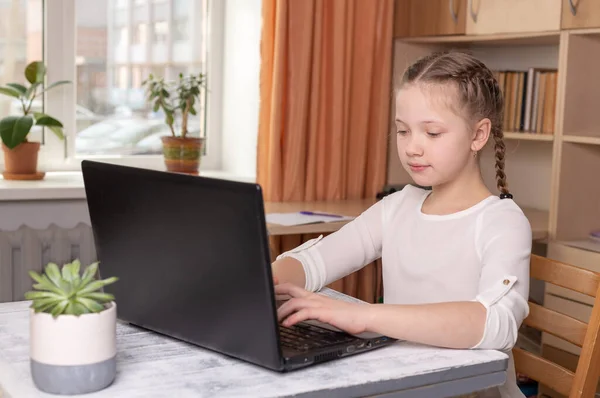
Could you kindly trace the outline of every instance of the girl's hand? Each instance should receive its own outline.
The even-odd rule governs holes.
[[[287,295],[282,295],[277,293],[277,286],[280,284],[279,281],[278,277],[274,276],[273,277],[273,283],[275,291],[275,299],[278,301],[285,301],[290,299],[291,297]]]
[[[307,291],[297,286],[287,283],[274,286],[277,295],[288,295],[292,298],[284,303],[278,310],[278,317],[280,322],[283,320],[282,324],[288,327],[302,321],[311,319],[320,321],[334,326],[351,334],[358,334],[366,331],[366,327],[368,320],[370,305],[366,304],[350,303],[334,299],[318,294]]]

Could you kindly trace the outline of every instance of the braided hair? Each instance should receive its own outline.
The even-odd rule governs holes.
[[[473,121],[488,118],[491,122],[491,133],[494,140],[496,179],[501,198],[512,198],[508,188],[505,171],[505,154],[506,148],[504,143],[502,126],[504,109],[504,99],[498,83],[495,77],[485,64],[469,54],[455,51],[449,52],[435,52],[421,58],[407,68],[403,76],[402,83],[424,82],[429,83],[443,83],[452,82],[457,85],[460,98],[459,102]]]

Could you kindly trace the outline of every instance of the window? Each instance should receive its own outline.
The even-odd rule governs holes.
[[[9,23],[10,19],[8,17],[9,13],[6,13],[4,10],[0,15],[0,38],[4,39],[4,38],[8,37],[9,27]],[[2,9],[2,6],[0,6],[0,9]]]
[[[114,78],[115,78],[114,82],[113,87],[118,90],[127,90],[128,88],[128,68],[125,66],[119,66],[115,68],[114,73]]]
[[[186,16],[191,5],[189,0],[174,0],[173,7],[173,11],[176,17],[177,18],[182,16]]]
[[[211,23],[221,31],[223,22],[222,6],[216,5],[217,12],[209,13],[208,6],[215,0],[0,0],[0,82],[24,82],[23,69],[31,60],[44,60],[48,69],[47,83],[68,79],[72,84],[48,93],[34,105],[64,123],[66,141],[60,141],[53,135],[38,131],[30,137],[43,143],[38,166],[46,171],[61,170],[79,170],[81,160],[87,158],[108,159],[112,162],[146,167],[163,168],[161,136],[170,133],[162,114],[147,106],[143,82],[151,73],[173,81],[180,73],[207,72],[209,58],[213,64],[223,58],[217,54],[223,46],[215,45],[216,57],[207,57],[209,16],[220,19]],[[202,168],[218,168],[220,164],[220,138],[218,128],[206,129],[208,111],[204,97],[197,108],[198,114],[188,123],[194,127],[192,135],[207,137],[207,152],[202,161]],[[20,109],[9,97],[0,96],[0,117]],[[177,16],[168,10],[187,8],[184,16]],[[215,75],[219,76],[221,67],[217,65]],[[215,100],[215,109],[220,109],[219,101]],[[211,118],[218,124],[219,116]],[[211,151],[211,141],[217,150]],[[196,21],[191,26],[187,20]],[[141,6],[145,11],[138,14]]]
[[[142,67],[138,66],[133,66],[131,70],[131,73],[132,87],[141,87],[142,85],[143,80],[148,74],[149,73],[142,72]]]
[[[168,30],[169,32],[168,23],[165,21],[157,21],[159,22],[154,22],[154,43],[158,44],[161,43],[166,43],[168,40]]]
[[[141,16],[135,12],[137,23],[119,28],[134,32],[132,43],[123,49],[106,48],[106,52],[94,58],[86,56],[87,47],[76,46],[77,56],[90,60],[86,63],[78,66],[78,76],[84,76],[87,86],[77,98],[77,106],[87,114],[77,115],[77,119],[85,119],[85,123],[77,120],[77,133],[75,139],[75,155],[108,155],[113,156],[162,155],[161,136],[170,135],[170,129],[164,122],[164,115],[160,112],[155,112],[146,102],[144,89],[141,83],[148,77],[149,71],[168,80],[175,80],[177,76],[170,73],[175,62],[184,64],[180,71],[187,73],[194,69],[202,71],[205,64],[204,40],[187,41],[187,24],[173,23],[175,21],[154,20],[152,14],[148,13],[145,20],[140,21]],[[77,35],[93,34],[101,40],[107,41],[106,33],[115,30],[110,19],[106,19],[106,24],[93,24],[95,15],[113,15],[116,10],[111,10],[111,2],[107,0],[95,0],[93,4],[89,4],[82,10],[77,12]],[[188,9],[189,17],[202,21],[206,17],[205,0],[194,0]],[[98,69],[114,76],[101,85],[91,84],[84,71],[92,72]],[[204,129],[204,107],[200,106],[198,115],[188,122],[193,126],[192,135],[200,135]],[[154,43],[164,43],[167,45],[157,48],[146,47],[147,26],[154,26]],[[173,42],[185,40],[185,47],[173,48]],[[121,32],[120,45],[126,42],[125,35]],[[187,54],[187,58],[182,60],[178,54]],[[91,32],[90,21],[96,30]],[[135,1],[133,6],[144,2]],[[165,18],[162,14],[156,18]]]
[[[133,42],[133,44],[139,45],[143,45],[146,44],[147,36],[147,24],[145,23],[141,23],[136,26]]]
[[[41,0],[2,0],[0,4],[0,82],[3,86],[8,83],[16,83],[24,85],[28,85],[24,76],[24,70],[27,64],[33,61],[43,60],[42,29],[43,12]],[[4,95],[0,95],[0,118],[10,115],[22,116],[22,108],[18,99]],[[39,128],[34,127],[29,136],[30,140],[44,141],[43,131]],[[32,105],[32,111],[44,111],[42,98],[38,98]]]
[[[174,22],[173,36],[173,40],[178,42],[183,41],[187,41],[189,37],[188,28],[188,20],[186,19],[182,19],[184,20],[179,20]]]
[[[128,28],[124,27],[119,27],[117,28],[116,29],[116,46],[120,47],[123,46],[127,46],[128,44]]]

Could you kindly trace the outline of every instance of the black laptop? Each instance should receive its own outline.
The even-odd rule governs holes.
[[[119,319],[144,328],[276,371],[287,371],[370,350],[389,344],[393,339],[381,336],[363,339],[306,322],[287,329],[278,322],[262,193],[260,185],[122,166],[86,160],[82,162],[85,189],[101,277],[117,276],[120,280],[104,289],[116,297]]]

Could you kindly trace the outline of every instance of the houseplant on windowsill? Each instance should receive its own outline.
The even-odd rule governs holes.
[[[43,86],[46,73],[45,65],[38,60],[25,66],[24,74],[29,85],[28,87],[18,83],[9,83],[0,87],[0,94],[17,99],[20,103],[22,115],[18,116],[11,115],[0,120],[0,137],[4,154],[4,171],[3,175],[4,179],[21,180],[38,180],[43,178],[46,173],[37,171],[38,157],[40,143],[28,141],[27,137],[34,125],[47,127],[62,140],[64,139],[62,122],[46,114],[32,111],[32,105],[35,99],[57,86],[69,83],[68,81],[58,81],[45,88]]]
[[[112,384],[116,375],[116,303],[113,295],[97,291],[107,285],[117,281],[116,277],[100,280],[95,279],[98,267],[98,262],[90,264],[80,277],[80,260],[75,260],[70,263],[64,264],[61,269],[54,263],[48,263],[42,275],[30,270],[29,275],[37,283],[33,285],[34,290],[26,293],[25,298],[32,301],[30,309],[30,363],[32,379],[39,390],[49,393],[67,395],[88,393],[100,390]]]
[[[188,124],[190,115],[198,115],[195,106],[199,101],[202,90],[205,88],[206,78],[203,73],[186,75],[180,74],[178,80],[174,82],[167,82],[161,77],[156,77],[151,74],[143,83],[147,92],[147,100],[152,105],[154,113],[162,110],[165,116],[165,123],[170,127],[171,135],[162,137],[163,151],[164,160],[167,171],[197,175],[199,171],[200,159],[204,142],[203,137],[189,137]],[[175,121],[181,119],[180,128],[176,132]]]

